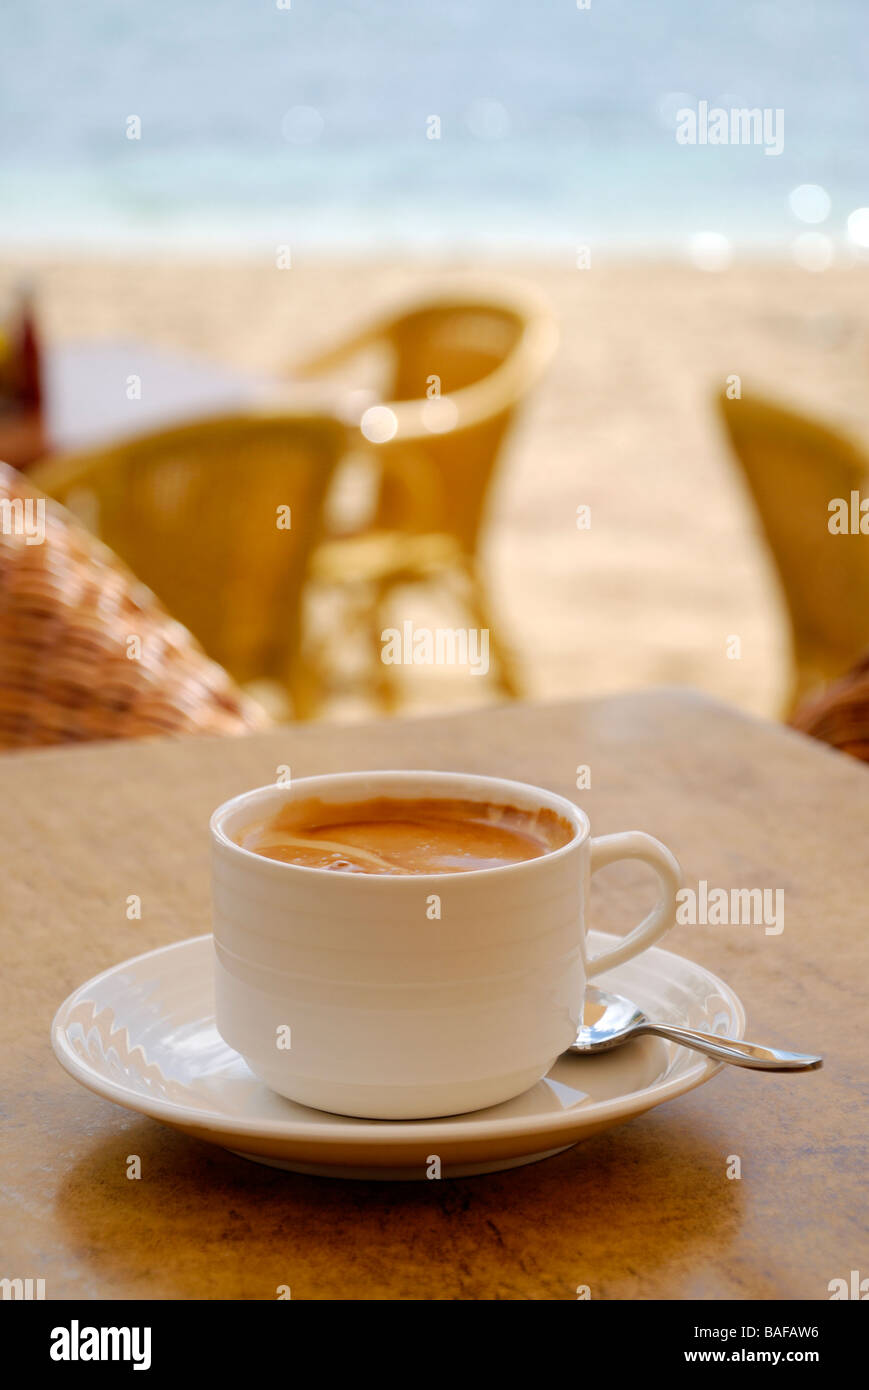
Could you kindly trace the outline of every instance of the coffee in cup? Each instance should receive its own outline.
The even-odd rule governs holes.
[[[233,837],[241,847],[279,862],[339,872],[396,875],[471,872],[525,862],[568,844],[574,833],[570,822],[545,806],[530,810],[513,805],[455,797],[377,798],[337,804],[319,799],[289,800],[275,812],[245,827]]]

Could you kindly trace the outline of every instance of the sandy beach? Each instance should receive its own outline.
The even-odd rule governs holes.
[[[309,261],[298,257],[291,272],[248,261],[110,260],[3,259],[0,292],[26,272],[35,285],[44,334],[59,339],[135,337],[266,373],[332,337],[385,303],[442,275],[490,270],[532,282],[549,298],[561,321],[561,345],[556,360],[506,449],[492,496],[485,554],[495,609],[517,651],[530,696],[588,695],[656,684],[690,684],[757,713],[776,715],[786,684],[786,631],[776,584],[751,507],[717,424],[711,400],[732,373],[742,378],[742,392],[771,396],[838,425],[869,445],[869,296],[869,267],[837,269],[814,275],[779,263],[746,265],[713,275],[674,264],[597,265],[581,272],[557,261],[544,265],[417,261]],[[591,507],[591,530],[576,530],[576,508]],[[728,658],[728,640],[741,638],[741,658]]]

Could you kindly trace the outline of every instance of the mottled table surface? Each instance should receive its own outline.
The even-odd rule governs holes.
[[[866,1047],[864,1012],[869,951],[869,769],[783,729],[752,720],[696,694],[658,691],[586,702],[505,706],[446,717],[356,726],[290,726],[243,739],[121,743],[4,756],[0,835],[4,964],[0,1085],[4,1112],[0,1227],[1,1277],[45,1278],[46,1297],[273,1299],[278,1285],[291,1285],[293,1299],[574,1299],[581,1284],[597,1299],[829,1298],[829,1281],[869,1270],[865,1215]],[[725,1070],[700,1089],[549,1160],[500,1174],[451,1181],[385,1184],[302,1177],[261,1167],[119,1108],[76,1085],[51,1055],[48,1030],[55,1008],[77,984],[123,958],[209,930],[208,814],[222,799],[274,777],[288,763],[295,775],[380,766],[450,768],[533,781],[579,800],[597,833],[641,827],[667,842],[681,858],[690,886],[782,888],[785,929],[776,936],[755,925],[676,926],[664,944],[723,975],[747,1004],[748,1036],[825,1054],[823,1071],[792,1077]],[[643,870],[624,865],[595,877],[593,922],[616,932],[635,920],[649,890]],[[125,901],[134,892],[142,899],[142,920],[126,920]],[[126,1157],[142,1158],[142,1181],[127,1179]],[[577,767],[590,768],[591,789],[576,791]]]

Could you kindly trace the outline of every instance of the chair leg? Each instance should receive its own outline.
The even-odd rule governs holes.
[[[405,573],[399,575],[385,575],[372,582],[370,595],[358,620],[367,627],[369,664],[368,686],[377,709],[386,714],[394,714],[401,704],[400,683],[396,670],[382,661],[383,643],[382,639],[388,602],[397,583],[406,584],[413,582],[413,576]],[[489,657],[494,665],[495,681],[502,692],[509,698],[521,698],[524,689],[518,665],[509,646],[499,638],[490,616],[484,585],[471,560],[460,569],[443,570],[439,578],[448,582],[458,580],[461,591],[457,596],[478,629],[489,631]],[[301,704],[297,718],[309,718],[318,711],[322,697],[322,682],[316,675],[310,682],[300,677],[299,684]],[[431,583],[433,575],[416,576],[416,582]]]
[[[315,718],[320,711],[323,703],[325,683],[319,658],[315,653],[297,658],[288,683],[294,718],[298,720],[307,720]]]
[[[463,576],[466,584],[465,603],[479,630],[487,630],[489,635],[489,653],[495,664],[495,678],[501,690],[510,698],[520,698],[524,691],[518,663],[508,643],[502,641],[491,616],[486,589],[473,560],[469,559]]]
[[[448,582],[458,579],[460,585],[452,585],[460,602],[464,605],[478,630],[488,632],[489,656],[495,667],[495,682],[505,695],[511,698],[521,698],[525,692],[519,665],[508,642],[502,641],[492,620],[485,585],[472,558],[468,557],[460,570],[454,569],[447,574]]]
[[[387,576],[375,582],[369,613],[369,624],[371,665],[371,690],[377,708],[388,714],[394,713],[400,704],[398,684],[394,668],[382,660],[383,644],[382,636],[386,606],[394,586],[393,576]]]

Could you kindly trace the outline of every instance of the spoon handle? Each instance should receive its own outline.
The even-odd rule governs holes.
[[[699,1051],[713,1058],[742,1067],[771,1071],[802,1071],[816,1069],[822,1066],[822,1057],[761,1046],[745,1041],[727,1038],[698,1031],[649,1021],[635,1026],[633,1033],[652,1033]]]

